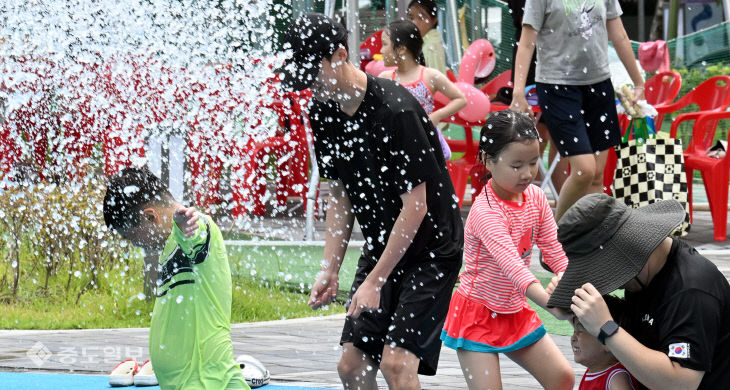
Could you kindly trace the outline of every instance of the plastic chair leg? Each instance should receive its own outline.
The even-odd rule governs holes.
[[[685,166],[686,171],[686,175],[688,186],[687,185],[688,195],[688,199],[690,219],[690,223],[693,223],[693,188],[692,184],[693,174],[694,170],[690,169]]]
[[[617,157],[615,152],[612,148],[607,155],[606,165],[604,169],[603,182],[603,191],[608,195],[612,195],[612,188],[613,180],[615,175],[615,171],[617,163]]]
[[[451,163],[447,165],[449,172],[454,188],[455,194],[458,199],[458,205],[460,209],[462,206],[466,187],[468,176],[468,171],[465,171],[461,166]]]
[[[716,170],[711,172],[707,172],[703,174],[703,179],[708,197],[713,224],[714,236],[715,241],[725,241],[727,238],[727,221],[728,205],[727,207],[729,184],[728,186],[729,172],[723,169],[721,173]]]

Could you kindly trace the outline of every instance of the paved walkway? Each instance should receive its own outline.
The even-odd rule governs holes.
[[[328,388],[342,388],[336,373],[336,365],[340,355],[339,336],[345,315],[257,323],[235,324],[231,327],[235,353],[249,353],[263,362],[271,372],[273,381],[279,384],[292,384]],[[130,355],[140,360],[147,359],[147,341],[148,329],[144,328],[128,329],[43,331],[0,331],[0,370],[23,371],[42,371],[105,374],[121,360]],[[434,377],[421,377],[424,389],[464,389],[466,386],[454,351],[443,347],[438,375]],[[505,389],[540,389],[538,383],[511,361],[503,359],[502,374]],[[566,355],[571,356],[568,336],[556,336],[556,341]],[[584,371],[576,365],[577,378]],[[379,376],[379,383],[385,388],[385,381]]]
[[[336,365],[341,352],[338,343],[344,315],[255,323],[233,324],[232,337],[236,354],[248,353],[260,359],[269,369],[275,383],[332,388],[342,388],[336,373]],[[148,329],[108,329],[100,330],[28,331],[0,330],[0,370],[25,371],[45,371],[105,374],[124,358],[133,357],[143,361],[148,357]],[[300,240],[304,238],[304,220],[301,209],[295,209],[282,215],[269,215],[263,219],[251,221],[245,226],[234,228],[221,222],[222,228],[282,240]],[[689,243],[702,251],[730,280],[730,241],[716,242],[712,240],[712,224],[709,212],[695,212],[695,221],[690,233],[685,238]],[[466,385],[454,351],[443,347],[438,374],[434,377],[421,377],[424,389],[464,389]],[[505,389],[540,389],[539,384],[521,368],[502,356],[502,376]],[[572,362],[568,336],[552,336],[564,354]],[[318,220],[316,224],[315,239],[324,240],[324,221]],[[573,363],[577,381],[585,369]],[[356,228],[352,240],[363,239]],[[469,207],[462,209],[462,217],[467,218]],[[385,388],[385,383],[380,376],[379,382]],[[535,260],[533,267],[540,268]],[[326,186],[321,195],[326,196]]]
[[[329,388],[341,388],[335,369],[341,352],[338,342],[345,315],[253,323],[232,324],[232,337],[235,354],[248,353],[260,359],[271,372],[273,381],[280,384],[291,384]],[[132,357],[142,361],[148,358],[148,329],[143,328],[127,329],[79,330],[46,331],[42,330],[0,330],[0,370],[21,371],[43,371],[105,374],[124,358]],[[438,374],[434,377],[421,377],[423,389],[465,389],[466,385],[454,351],[447,348],[442,348]],[[540,385],[524,370],[508,359],[501,356],[501,371],[505,389],[541,389]],[[573,365],[577,381],[585,369],[573,362],[568,336],[552,336],[563,353]],[[724,273],[730,280],[730,255],[707,255]],[[385,382],[379,376],[379,382],[385,389]]]

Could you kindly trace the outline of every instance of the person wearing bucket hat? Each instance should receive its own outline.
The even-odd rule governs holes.
[[[463,225],[435,127],[415,97],[397,82],[367,75],[349,61],[343,28],[330,18],[317,14],[306,14],[294,21],[285,38],[294,53],[288,67],[290,72],[301,70],[298,77],[285,75],[284,84],[292,88],[310,87],[314,97],[309,112],[318,169],[321,175],[328,179],[330,193],[326,215],[327,232],[322,269],[313,284],[309,305],[315,309],[332,302],[338,293],[339,272],[356,217],[367,244],[363,248],[347,305],[348,310],[340,342],[344,349],[337,369],[345,388],[377,388],[376,375],[379,369],[392,388],[419,388],[418,374],[435,375],[441,346],[439,336],[448,308],[451,295],[462,261]]]
[[[715,265],[682,240],[668,237],[684,219],[684,210],[678,202],[669,200],[634,209],[605,194],[591,194],[580,199],[559,220],[558,237],[570,261],[563,275],[553,278],[547,290],[552,293],[547,305],[572,310],[586,330],[607,346],[614,355],[647,389],[725,389],[730,379],[730,284]],[[614,322],[601,296],[623,288],[628,309],[620,327]]]

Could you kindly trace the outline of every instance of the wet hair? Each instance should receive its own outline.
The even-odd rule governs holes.
[[[123,232],[139,224],[142,217],[142,210],[149,206],[170,206],[174,200],[166,185],[146,167],[142,168],[131,167],[124,169],[109,180],[106,191],[103,204],[103,213],[106,226],[110,229],[119,232]]]
[[[411,0],[408,5],[407,9],[409,9],[415,5],[417,5],[424,9],[430,16],[436,20],[434,27],[438,26],[438,7],[436,3],[432,0]]]
[[[490,116],[481,130],[479,144],[479,155],[496,162],[499,155],[510,143],[517,142],[527,143],[533,140],[538,140],[539,136],[532,120],[527,114],[517,112],[510,110],[503,110],[495,113]]]
[[[419,64],[423,65],[422,56],[423,39],[421,36],[417,26],[412,22],[405,20],[399,20],[389,24],[387,28],[390,38],[394,50],[398,48],[403,47],[408,51]]]

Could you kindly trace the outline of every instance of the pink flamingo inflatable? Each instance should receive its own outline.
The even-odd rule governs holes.
[[[457,116],[468,122],[475,122],[484,120],[490,111],[490,102],[488,97],[481,91],[474,86],[475,77],[486,77],[493,71],[496,63],[495,52],[490,42],[485,39],[479,39],[472,43],[467,50],[462,58],[459,68],[458,76],[455,84],[465,96],[467,101],[467,106],[458,112]],[[439,92],[435,96],[436,103],[442,106],[448,104],[449,100],[446,96]]]

